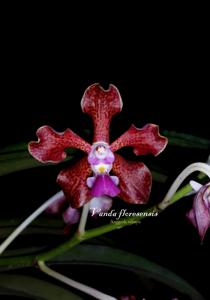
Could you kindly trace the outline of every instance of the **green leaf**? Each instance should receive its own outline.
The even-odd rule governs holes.
[[[0,154],[0,176],[9,174],[15,172],[24,170],[32,168],[41,167],[52,166],[52,163],[46,163],[44,164],[34,159],[28,152],[22,151],[20,152],[8,153]],[[65,160],[65,162],[70,160],[74,157],[72,156],[68,156]]]
[[[64,223],[63,223],[62,219],[55,218],[55,216],[44,216],[46,217],[41,216],[40,217],[34,220],[30,225],[31,226],[50,228],[55,228],[55,229],[59,228],[63,228]],[[1,228],[6,227],[16,227],[24,220],[21,218],[1,218],[0,221],[0,226]]]
[[[58,219],[50,217],[43,217],[35,220],[20,234],[23,235],[37,234],[58,235],[63,235],[63,231],[64,225],[62,219]],[[4,238],[11,234],[14,229],[22,222],[22,219],[16,218],[18,219],[12,218],[10,219],[0,219],[0,238]]]
[[[28,153],[24,152],[19,152],[21,153],[16,153],[6,154],[0,155],[0,176],[9,174],[14,172],[28,169],[36,167],[45,166],[50,164],[42,164],[34,159]]]
[[[166,176],[168,175],[165,175],[159,172],[155,171],[151,170],[153,171],[151,171],[153,180],[160,183],[165,183],[168,177]]]
[[[4,147],[0,149],[0,154],[7,153],[17,152],[21,151],[25,151],[25,152],[27,151],[28,143],[26,142],[22,142],[20,143],[14,144],[7,146]]]
[[[56,236],[63,236],[64,234],[63,230],[64,226],[63,220],[62,219],[58,219],[54,217],[40,217],[34,221],[21,233],[22,237],[24,235],[46,235],[55,237]],[[6,219],[0,219],[0,238],[3,239],[9,236],[15,229],[23,220],[19,218],[12,218]],[[5,252],[0,256],[0,261],[2,257],[22,255],[27,255],[31,253],[39,252],[45,248],[46,246],[44,243],[42,247],[31,247],[20,249],[10,249]]]
[[[112,267],[121,269],[133,272],[138,276],[140,280],[147,278],[149,280],[154,280],[167,286],[170,287],[183,294],[190,297],[190,299],[199,300],[205,300],[190,284],[180,277],[172,272],[146,259],[128,252],[114,248],[106,246],[102,246],[88,245],[82,244],[84,245],[79,245],[73,248],[63,255],[54,259],[50,261],[53,264],[63,263],[70,264],[75,264],[90,265]]]
[[[209,140],[195,136],[183,133],[179,133],[174,131],[163,130],[162,133],[164,136],[168,137],[169,141],[169,145],[183,147],[199,149],[209,149],[210,145],[210,140]]]
[[[59,235],[59,236],[64,234],[63,231],[63,229],[45,228],[39,228],[31,226],[31,227],[26,228],[21,234],[22,235],[52,235],[54,236]],[[0,229],[0,238],[5,238],[11,234],[14,230],[16,228],[7,227],[9,228],[5,227]]]
[[[62,255],[49,261],[48,264],[55,265],[59,264],[72,265],[80,265],[84,267],[88,265],[92,267],[96,266],[101,267],[108,267],[131,272],[136,275],[141,283],[146,284],[151,288],[154,282],[155,281],[173,289],[185,296],[187,296],[194,300],[204,300],[201,294],[185,280],[167,269],[156,264],[142,257],[122,250],[107,246],[101,245],[80,244]],[[26,257],[19,257],[19,265],[17,265],[17,258],[14,258],[15,264],[13,264],[13,258],[2,258],[1,261],[2,266],[1,271],[16,269],[20,269],[27,266],[31,266],[34,260],[34,255]]]
[[[33,299],[48,300],[56,300],[60,299],[65,300],[80,300],[84,299],[70,291],[61,287],[43,280],[38,279],[33,277],[18,275],[4,274],[0,274],[0,295],[11,295],[23,297],[29,297]]]

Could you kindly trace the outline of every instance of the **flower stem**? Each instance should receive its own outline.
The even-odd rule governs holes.
[[[149,213],[154,212],[160,212],[167,208],[170,205],[174,203],[190,192],[192,189],[189,184],[185,186],[177,192],[176,192],[179,187],[186,178],[190,174],[196,171],[204,172],[210,178],[210,166],[204,163],[194,163],[185,168],[176,179],[161,203],[143,211],[140,216],[129,217],[94,229],[89,230],[85,232],[80,240],[76,236],[72,239],[76,238],[75,244],[72,244],[72,240],[68,241],[62,245],[39,256],[39,260],[48,260],[71,248],[73,245],[77,244],[81,241],[87,240],[92,238],[114,230],[119,229],[126,226],[138,223],[143,219],[147,217]]]
[[[116,300],[116,298],[112,297],[97,290],[88,286],[71,279],[53,270],[47,266],[46,265],[43,261],[39,261],[38,264],[41,270],[48,275],[64,283],[85,293],[97,299],[102,300],[106,299],[107,300]]]
[[[66,242],[58,247],[46,252],[41,254],[37,256],[37,260],[46,261],[51,259],[68,250],[83,241],[85,241],[101,235],[115,230],[120,229],[126,226],[138,223],[143,219],[147,217],[149,213],[154,212],[158,212],[159,210],[157,206],[154,206],[145,210],[144,210],[140,216],[128,217],[128,218],[117,221],[112,222],[106,225],[91,229],[87,231],[81,236],[77,234],[75,234],[73,238],[69,241]]]
[[[73,247],[82,242],[99,236],[112,231],[134,224],[138,223],[145,218],[148,217],[148,213],[152,212],[156,212],[158,213],[162,211],[172,204],[176,202],[188,194],[192,189],[190,185],[188,184],[183,187],[176,192],[173,184],[166,196],[160,204],[144,210],[140,216],[128,217],[119,221],[115,221],[103,226],[85,231],[83,235],[75,234],[72,239],[55,248],[43,253],[33,257],[23,256],[22,257],[2,258],[0,260],[0,265],[2,266],[9,265],[13,266],[20,265],[20,261],[21,259],[21,264],[26,265],[31,265],[31,262],[44,261],[49,260],[59,255]],[[204,174],[206,170],[209,177],[210,166],[206,169],[206,166],[204,166]],[[198,165],[197,164],[195,169],[195,164],[192,170],[197,171],[203,171],[199,168],[198,170]],[[168,196],[169,192],[172,196],[169,200]],[[175,192],[174,194],[171,193],[172,187]],[[182,182],[184,179],[182,171]],[[179,180],[179,185],[181,184]]]
[[[78,235],[82,236],[85,232],[85,228],[87,221],[89,211],[90,203],[88,203],[90,202],[86,203],[83,207],[82,213],[79,224],[78,229]]]
[[[33,221],[44,211],[45,211],[47,207],[48,207],[53,203],[58,200],[62,195],[63,197],[63,193],[64,192],[60,191],[49,199],[44,203],[36,210],[22,223],[12,232],[9,236],[0,246],[0,256],[5,250],[20,233]]]
[[[170,188],[168,192],[162,201],[158,206],[160,209],[161,210],[165,209],[168,205],[173,203],[176,201],[177,201],[175,196],[174,198],[174,196],[176,192],[179,187],[183,182],[190,174],[194,172],[199,171],[205,173],[210,179],[210,166],[205,163],[194,163],[190,165],[183,170],[176,179]],[[190,188],[186,186],[186,190],[188,190]]]

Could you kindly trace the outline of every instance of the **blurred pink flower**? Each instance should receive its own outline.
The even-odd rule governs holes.
[[[204,238],[207,230],[210,226],[210,182],[204,185],[204,186],[200,185],[195,182],[191,182],[192,187],[196,189],[197,191],[193,201],[193,206],[191,210],[186,215],[188,219],[194,226],[198,231],[201,240],[202,242]]]

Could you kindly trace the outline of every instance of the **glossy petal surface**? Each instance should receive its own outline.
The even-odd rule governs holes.
[[[88,187],[86,182],[87,178],[91,173],[91,170],[89,165],[87,161],[87,157],[84,157],[74,165],[60,172],[57,178],[57,182],[61,187],[64,193],[72,208],[78,208],[82,206],[86,203],[91,199],[90,195],[90,191]]]
[[[119,179],[119,187],[121,191],[119,195],[120,198],[129,203],[136,204],[141,204],[147,202],[151,191],[152,179],[151,174],[147,167],[141,162],[137,162],[129,161],[125,160],[121,155],[115,154],[115,160],[112,171]]]
[[[109,143],[109,128],[111,120],[114,115],[118,113],[122,110],[122,102],[120,94],[118,90],[114,85],[110,85],[108,90],[104,90],[99,84],[94,84],[87,88],[83,96],[81,103],[82,111],[90,115],[93,121],[94,127],[94,142],[99,141],[103,141]]]
[[[159,129],[157,125],[152,124],[148,124],[141,128],[142,129],[137,128],[133,125],[123,134],[115,141],[111,144],[110,148],[114,152],[123,147],[129,146],[134,147],[134,150],[133,150],[136,155],[141,155],[152,154],[156,156],[157,155],[161,152],[163,151],[167,144],[167,138],[164,137],[159,134]]]
[[[73,148],[77,148],[87,153],[91,150],[90,144],[86,142],[75,133],[69,129],[65,130],[62,134],[55,131],[49,126],[43,126],[37,130],[37,134],[38,140],[37,142],[29,142],[29,151],[33,157],[42,162],[55,162],[53,163],[59,162],[65,159],[66,157],[65,149],[73,147]]]

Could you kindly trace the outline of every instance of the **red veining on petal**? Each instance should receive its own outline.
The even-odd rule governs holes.
[[[104,90],[99,84],[94,84],[87,88],[82,98],[81,105],[83,111],[91,116],[94,124],[94,142],[99,141],[104,141],[109,143],[109,126],[112,118],[115,114],[119,113],[122,109],[122,100],[120,94],[118,90],[114,85],[110,85],[108,90]]]
[[[163,151],[166,146],[168,141],[166,137],[161,136],[159,133],[159,128],[157,125],[153,124],[148,124],[141,128],[142,129],[137,128],[133,125],[123,134],[115,141],[111,144],[110,148],[114,152],[123,147],[130,146],[134,147],[134,150],[133,150],[136,155],[141,155],[150,154],[150,153],[156,156],[161,152]]]
[[[70,129],[66,129],[63,133],[59,133],[55,131],[49,126],[43,126],[37,130],[36,134],[39,140],[36,142],[30,142],[28,147],[29,151],[33,157],[42,162],[53,162],[55,163],[64,160],[66,157],[65,149],[70,147],[77,148],[87,153],[91,150],[91,145],[85,141],[72,131]]]
[[[57,182],[61,187],[66,197],[70,204],[72,208],[78,208],[82,206],[87,202],[89,201],[91,197],[90,195],[90,191],[86,183],[87,177],[91,175],[91,171],[89,163],[88,165],[87,157],[83,157],[83,158],[79,160],[76,164],[60,172],[57,178]]]
[[[118,196],[125,201],[132,204],[141,204],[147,202],[151,191],[152,179],[151,174],[147,167],[143,163],[130,161],[125,160],[121,155],[115,154],[115,161],[113,165],[113,169],[112,170],[115,175],[119,177],[119,187],[122,192]]]

